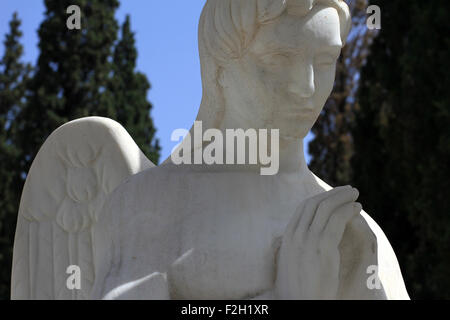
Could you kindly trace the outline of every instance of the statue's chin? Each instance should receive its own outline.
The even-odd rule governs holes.
[[[307,136],[310,130],[310,127],[306,128],[307,127],[303,128],[299,124],[299,128],[296,130],[289,131],[281,129],[280,132],[280,142],[284,141],[289,142],[301,141],[302,140]]]
[[[307,136],[305,135],[298,135],[294,136],[286,135],[280,135],[280,149],[283,149],[284,146],[288,146],[293,144],[291,143],[299,143]]]

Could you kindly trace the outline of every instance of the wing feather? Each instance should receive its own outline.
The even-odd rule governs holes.
[[[123,127],[113,120],[97,117],[89,117],[69,122],[53,132],[41,148],[32,165],[25,184],[20,205],[14,248],[11,299],[89,299],[95,280],[95,270],[104,270],[95,265],[94,246],[94,227],[99,219],[105,198],[127,178],[141,171],[154,166],[143,154]],[[67,268],[73,265],[78,266],[80,271],[81,286],[79,290],[69,289],[66,283],[69,276]],[[108,223],[104,218],[102,223]]]
[[[29,252],[22,255],[14,256],[13,262],[16,267],[13,271],[12,282],[12,290],[21,296],[26,297],[30,296],[30,273],[29,269],[31,264],[30,265],[29,256],[30,258]],[[19,217],[18,220],[15,242],[15,246],[29,250],[30,223],[28,221],[24,221],[24,217]],[[14,274],[19,274],[22,276],[14,276]]]

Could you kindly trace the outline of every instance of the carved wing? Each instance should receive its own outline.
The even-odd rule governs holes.
[[[11,299],[88,299],[95,279],[93,227],[98,219],[106,196],[127,178],[143,170],[154,166],[144,155],[124,128],[113,120],[97,117],[91,117],[72,121],[55,130],[42,146],[33,163],[26,180],[21,199],[14,245]],[[74,272],[73,276],[80,275],[81,288],[77,290],[69,289],[67,281],[71,274],[66,273],[69,266],[78,266],[81,273]]]

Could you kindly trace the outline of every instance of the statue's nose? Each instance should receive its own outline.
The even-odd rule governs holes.
[[[315,94],[314,74],[313,63],[307,63],[303,62],[303,63],[297,65],[292,69],[293,75],[293,80],[289,86],[289,91],[298,95],[303,98],[310,98]]]

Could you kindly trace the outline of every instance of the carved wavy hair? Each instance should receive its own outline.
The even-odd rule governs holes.
[[[208,0],[203,10],[200,21],[199,34],[199,43],[200,47],[204,47],[208,53],[220,61],[226,61],[231,58],[238,58],[244,53],[254,38],[260,26],[275,20],[279,17],[286,11],[290,14],[293,14],[301,17],[307,15],[315,5],[322,5],[335,8],[339,14],[341,27],[340,28],[342,43],[345,43],[346,38],[351,26],[351,20],[349,10],[347,4],[342,0]]]
[[[339,14],[341,39],[344,44],[351,26],[351,19],[348,5],[342,0],[207,0],[201,15],[199,27],[199,47],[202,73],[203,91],[203,99],[197,119],[203,121],[205,127],[219,128],[224,112],[224,102],[220,87],[217,80],[221,73],[221,69],[229,60],[241,57],[254,39],[260,26],[274,21],[286,12],[301,17],[307,15],[317,4],[335,8]]]

